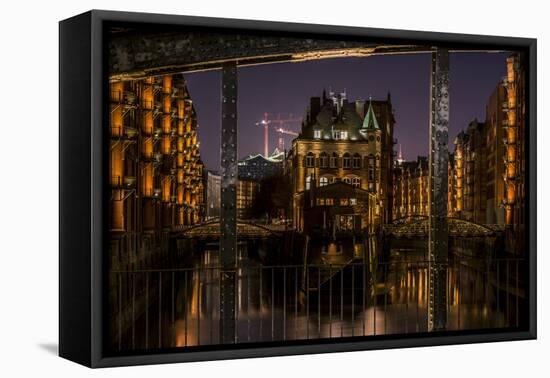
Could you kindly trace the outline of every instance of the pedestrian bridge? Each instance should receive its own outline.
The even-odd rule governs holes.
[[[219,239],[221,235],[219,219],[213,219],[213,220],[190,226],[177,226],[172,229],[173,233],[180,237],[198,239]],[[237,223],[237,235],[239,239],[253,239],[270,238],[280,236],[284,230],[284,226],[272,225],[264,225],[238,220]]]
[[[427,238],[429,234],[429,217],[424,215],[413,215],[397,219],[391,223],[383,226],[383,231],[386,236],[392,236],[398,238]],[[485,225],[453,217],[448,217],[448,233],[450,237],[494,237],[504,230],[502,225]]]

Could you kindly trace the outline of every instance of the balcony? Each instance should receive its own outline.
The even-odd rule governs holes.
[[[138,133],[138,131],[136,128],[130,127],[125,127],[124,130],[124,132],[127,138],[132,139],[136,137]]]
[[[503,76],[501,79],[501,85],[504,87],[508,87],[508,81],[506,76]]]
[[[154,138],[156,139],[160,139],[162,136],[163,132],[161,128],[157,127],[155,127],[153,133]]]
[[[126,104],[134,106],[136,103],[137,98],[135,93],[132,91],[125,91],[124,94],[124,100]]]
[[[124,186],[128,188],[134,188],[137,180],[135,176],[125,176],[124,179]]]
[[[502,106],[502,110],[505,112],[507,112],[509,110],[508,103],[507,101],[503,101],[501,105]]]
[[[141,103],[141,107],[146,110],[151,110],[153,106],[153,102],[149,100],[142,100]]]
[[[114,102],[121,102],[122,100],[122,95],[121,91],[111,91],[111,101]]]

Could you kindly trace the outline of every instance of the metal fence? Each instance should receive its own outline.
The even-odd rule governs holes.
[[[235,291],[235,343],[312,339],[410,333],[427,331],[427,307],[429,284],[427,261],[397,261],[366,264],[361,262],[342,265],[302,265],[268,266],[249,264],[237,267]],[[218,266],[199,266],[194,268],[121,271],[112,272],[110,279],[110,322],[113,351],[123,351],[219,344],[220,288],[220,271]],[[525,261],[521,259],[501,259],[497,260],[463,259],[449,264],[447,271],[447,329],[454,330],[511,327],[518,327],[522,319],[521,310],[525,296]]]

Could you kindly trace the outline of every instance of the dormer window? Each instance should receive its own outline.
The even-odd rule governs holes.
[[[321,137],[321,130],[314,130],[314,139],[320,139]]]
[[[346,131],[341,131],[341,139],[343,140],[347,140],[348,138],[348,132]]]
[[[332,136],[334,140],[340,140],[341,138],[341,131],[339,130],[332,130]]]

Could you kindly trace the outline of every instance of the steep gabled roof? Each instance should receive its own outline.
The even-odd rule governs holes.
[[[372,101],[373,100],[369,99],[369,107],[365,116],[362,127],[362,130],[378,130],[380,129],[375,115],[372,106]]]

